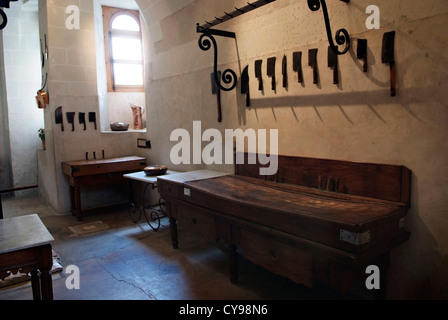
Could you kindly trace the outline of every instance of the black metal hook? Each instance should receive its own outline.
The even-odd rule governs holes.
[[[235,7],[236,10],[242,13],[246,13],[245,12],[243,9]]]
[[[233,18],[233,15],[229,13],[225,12],[224,13],[231,18]]]
[[[251,3],[247,2],[248,5],[254,8],[257,8],[256,5]]]
[[[334,45],[333,39],[330,22],[329,18],[328,11],[325,0],[308,0],[308,5],[311,11],[315,11],[319,10],[322,5],[322,11],[323,11],[328,41],[331,48],[336,54],[341,55],[345,54],[350,48],[350,37],[348,32],[346,29],[342,28],[336,31],[335,40],[338,45],[345,45],[344,49],[341,51],[338,50],[338,46]],[[340,0],[347,3],[350,1],[348,0]]]

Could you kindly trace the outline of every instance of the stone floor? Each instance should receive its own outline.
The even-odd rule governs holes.
[[[180,249],[174,250],[171,245],[167,218],[163,218],[158,232],[153,231],[143,216],[138,223],[132,222],[126,208],[94,212],[85,214],[84,221],[78,222],[74,216],[57,214],[37,197],[3,199],[4,218],[22,215],[37,213],[55,239],[52,249],[57,253],[64,268],[72,265],[78,267],[80,272],[80,289],[68,289],[66,284],[71,284],[70,274],[65,270],[53,276],[54,300],[301,300],[332,299],[340,298],[324,286],[310,289],[273,274],[239,256],[239,283],[233,284],[229,281],[227,271],[227,257],[223,247],[205,242],[179,228]],[[0,300],[31,300],[32,296],[29,281],[6,288],[0,289]],[[73,232],[71,228],[85,224],[96,225],[104,226],[85,235]]]

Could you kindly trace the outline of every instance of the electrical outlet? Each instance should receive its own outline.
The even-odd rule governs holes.
[[[146,139],[137,139],[137,144],[138,148],[140,148],[151,149],[151,141]]]

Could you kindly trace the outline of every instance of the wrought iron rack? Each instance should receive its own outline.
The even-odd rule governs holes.
[[[15,1],[19,1],[17,0],[0,0],[0,15],[2,19],[2,21],[0,25],[0,30],[3,30],[6,26],[8,22],[8,19],[6,13],[1,9],[4,8],[10,8],[10,2]]]
[[[200,49],[207,52],[213,45],[214,51],[214,76],[217,86],[224,91],[231,91],[237,86],[237,74],[231,69],[227,69],[222,72],[220,80],[217,68],[218,60],[218,50],[217,43],[214,36],[218,36],[232,38],[236,38],[236,33],[211,28],[237,17],[258,8],[277,0],[259,0],[240,8],[235,8],[236,10],[229,13],[225,12],[225,15],[218,17],[211,21],[205,21],[206,23],[201,25],[197,22],[196,29],[197,33],[202,33],[198,42]],[[325,0],[307,0],[310,11],[317,11],[322,7],[329,45],[336,54],[341,55],[345,54],[350,48],[350,36],[346,29],[341,29],[337,30],[335,38],[337,44],[336,46],[333,40],[328,11]],[[342,51],[339,51],[338,45],[345,45]],[[339,0],[348,4],[351,0]],[[222,86],[223,82],[226,86]]]

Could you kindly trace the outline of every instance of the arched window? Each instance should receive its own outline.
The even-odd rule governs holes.
[[[103,6],[103,15],[107,72],[108,84],[108,92],[139,92],[144,91],[144,65],[142,36],[140,23],[139,12],[132,10],[128,10]]]

